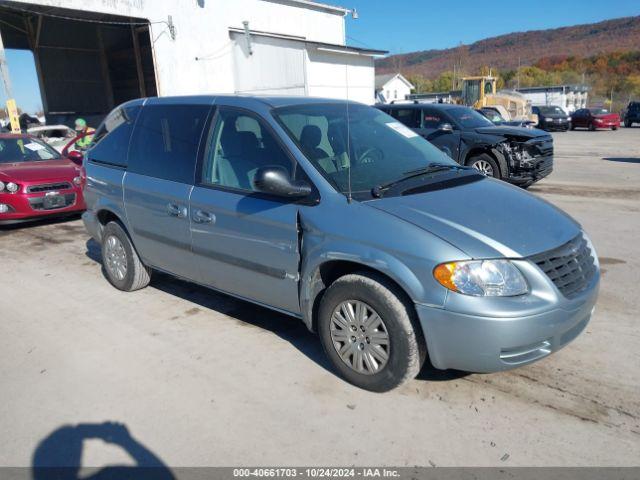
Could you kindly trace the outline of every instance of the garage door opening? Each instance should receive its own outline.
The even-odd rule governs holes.
[[[38,6],[16,2],[4,2],[0,7],[0,35],[5,49],[18,49],[33,51],[44,114],[48,124],[62,124],[71,125],[78,116],[85,118],[96,127],[113,107],[131,99],[157,95],[157,87],[149,25],[146,19],[101,14],[93,12]]]

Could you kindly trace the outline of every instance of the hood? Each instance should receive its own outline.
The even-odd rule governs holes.
[[[510,126],[488,126],[486,127],[482,127],[475,129],[477,133],[485,134],[508,137],[519,137],[528,140],[532,138],[548,136],[549,134],[541,130]]]
[[[473,258],[526,257],[555,248],[573,239],[580,231],[580,225],[566,214],[549,203],[519,188],[498,180],[486,178],[479,181],[459,186],[412,195],[384,198],[368,202],[369,206],[379,209],[415,225],[445,240]]]
[[[79,167],[68,159],[53,160],[37,162],[24,162],[4,164],[0,164],[0,179],[5,176],[9,179],[18,182],[25,182],[27,183],[53,180],[72,179],[79,174]]]
[[[604,114],[593,115],[594,118],[610,120],[614,120],[619,119],[619,115],[616,113],[608,113]]]

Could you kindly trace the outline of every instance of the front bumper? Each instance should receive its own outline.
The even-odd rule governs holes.
[[[604,121],[598,122],[594,121],[593,124],[596,129],[602,129],[619,128],[620,126],[620,122],[618,121]]]
[[[417,304],[416,308],[425,337],[431,362],[437,369],[454,369],[472,372],[488,373],[511,369],[537,361],[560,349],[572,341],[584,330],[592,315],[597,297],[599,284],[597,279],[580,297],[542,313],[519,317],[491,317],[463,314],[443,309]]]
[[[524,165],[521,165],[513,169],[508,181],[516,185],[530,185],[548,176],[553,170],[553,155],[547,155],[538,157]]]
[[[6,193],[0,194],[0,204],[4,204],[9,206],[9,211],[6,213],[0,213],[0,225],[17,223],[31,220],[68,215],[84,211],[86,207],[83,196],[82,190],[79,186],[74,188],[62,190],[54,193],[61,195],[65,198],[65,205],[59,208],[45,209],[43,204],[46,193],[18,193],[12,194]]]
[[[555,121],[551,122],[545,122],[539,127],[547,131],[567,131],[571,128],[571,123],[569,120]]]

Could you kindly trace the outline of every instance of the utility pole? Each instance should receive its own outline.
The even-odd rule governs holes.
[[[456,64],[454,63],[453,67],[452,84],[451,91],[455,90],[456,76]]]
[[[610,111],[613,111],[613,95],[614,89],[612,86],[610,96]]]
[[[2,78],[5,93],[7,99],[12,99],[13,97],[12,87],[9,74],[8,66],[6,60],[5,50],[1,35],[0,36],[0,74]]]
[[[517,90],[521,89],[520,88],[520,74],[521,62],[521,58],[519,55],[518,59],[517,78]]]

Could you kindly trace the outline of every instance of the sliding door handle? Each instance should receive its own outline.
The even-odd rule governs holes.
[[[199,209],[194,212],[193,217],[194,222],[203,224],[206,223],[215,223],[215,216],[212,214]]]

